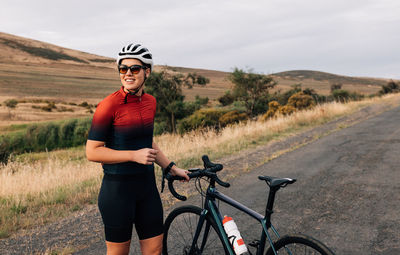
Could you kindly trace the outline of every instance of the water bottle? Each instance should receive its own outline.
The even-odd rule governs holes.
[[[223,225],[226,233],[231,243],[233,242],[233,247],[236,255],[239,255],[248,252],[247,248],[234,221],[232,218],[225,215],[223,221]]]

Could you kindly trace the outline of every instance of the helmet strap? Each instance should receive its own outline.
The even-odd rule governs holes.
[[[136,95],[140,90],[143,86],[147,78],[146,74],[144,74],[145,76],[144,75],[144,80],[140,86],[134,90],[131,90],[127,89],[128,93],[132,95]]]

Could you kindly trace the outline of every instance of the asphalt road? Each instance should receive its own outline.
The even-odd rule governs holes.
[[[227,189],[220,187],[220,191],[263,214],[265,210],[267,195],[267,185],[257,179],[257,175],[265,175],[296,178],[297,182],[279,191],[276,199],[273,217],[273,223],[281,234],[302,233],[310,235],[326,244],[337,254],[400,254],[400,173],[399,169],[400,155],[400,109],[398,107],[359,123],[331,134],[281,156],[231,181],[231,187]],[[221,203],[219,210],[235,219],[246,243],[259,238],[261,231],[257,221],[244,214]],[[192,198],[189,203],[198,203],[198,198]]]
[[[277,196],[275,213],[273,215],[273,223],[278,227],[280,234],[298,232],[309,234],[326,244],[337,254],[400,254],[400,108],[398,107],[367,120],[324,137],[298,149],[279,157],[232,181],[232,187],[228,189],[220,188],[219,190],[261,213],[265,210],[267,185],[257,179],[257,175],[266,175],[296,178],[297,182],[279,191]],[[236,220],[246,243],[257,238],[260,234],[258,223],[239,212],[222,207],[220,208]]]

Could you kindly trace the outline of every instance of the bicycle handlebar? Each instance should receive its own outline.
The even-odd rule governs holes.
[[[230,184],[219,179],[216,173],[217,172],[222,170],[224,165],[212,163],[209,159],[207,155],[205,155],[201,157],[204,164],[204,169],[200,169],[192,170],[188,175],[190,179],[194,178],[205,177],[203,176],[208,177],[212,180],[216,182],[220,185],[224,187],[228,187],[231,185]],[[172,183],[176,180],[185,180],[183,177],[179,176],[173,176],[169,173],[165,176],[168,181],[168,187],[173,196],[180,200],[184,201],[187,200],[187,197],[179,194],[176,191]]]

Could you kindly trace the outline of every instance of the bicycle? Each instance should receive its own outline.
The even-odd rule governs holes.
[[[269,247],[265,254],[267,255],[288,254],[292,255],[297,254],[311,254],[332,255],[334,254],[329,248],[319,241],[311,237],[301,234],[280,236],[278,232],[271,222],[271,217],[273,210],[275,195],[278,190],[290,184],[294,183],[297,179],[283,178],[279,178],[267,176],[259,176],[258,179],[265,181],[270,188],[266,208],[265,215],[260,214],[218,191],[215,186],[216,183],[224,187],[229,187],[230,184],[219,179],[216,172],[223,170],[223,165],[210,162],[208,156],[204,155],[202,158],[204,165],[204,169],[189,169],[189,178],[196,178],[196,188],[201,179],[207,178],[209,184],[205,193],[198,189],[201,195],[205,197],[203,208],[191,205],[178,207],[171,212],[166,219],[163,242],[163,255],[182,254],[188,254],[192,255],[203,254],[224,254],[235,255],[235,253],[230,239],[225,232],[222,222],[222,217],[215,200],[222,201],[229,205],[234,207],[255,219],[262,225],[262,230],[260,240],[255,240],[248,245],[256,249],[256,255],[264,254],[267,239],[268,239]],[[173,185],[174,180],[182,180],[183,178],[175,176],[165,173],[165,177],[168,181],[168,186],[170,191],[177,199],[185,201],[186,197],[177,193]],[[278,240],[272,240],[271,230]],[[249,249],[248,253],[252,254]]]

